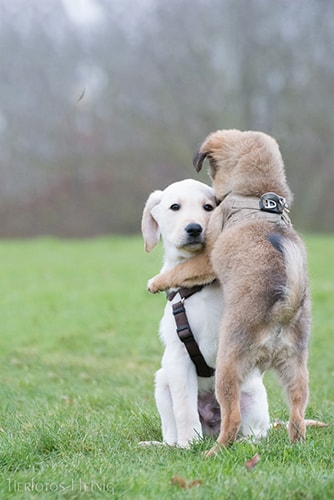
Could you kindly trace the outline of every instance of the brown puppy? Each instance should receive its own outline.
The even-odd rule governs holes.
[[[240,423],[240,385],[250,371],[257,366],[262,372],[270,368],[275,369],[287,392],[290,410],[289,429],[290,442],[305,440],[305,427],[304,414],[308,399],[308,341],[310,330],[310,300],[308,286],[305,249],[302,241],[292,227],[287,214],[287,206],[292,200],[292,195],[286,181],[283,162],[278,146],[274,139],[264,133],[248,131],[224,130],[210,134],[204,142],[194,159],[194,167],[199,171],[205,158],[209,160],[209,170],[216,196],[221,202],[212,215],[210,221],[206,251],[177,266],[172,270],[157,276],[149,281],[149,290],[153,292],[172,287],[208,283],[217,275],[223,287],[225,309],[220,330],[216,375],[216,396],[221,407],[222,423],[217,445],[210,450],[208,456],[216,453],[219,446],[227,446],[235,440]]]

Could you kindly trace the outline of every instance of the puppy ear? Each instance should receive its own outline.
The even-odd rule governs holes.
[[[147,200],[143,213],[141,225],[142,234],[144,239],[145,251],[149,252],[156,246],[159,241],[160,237],[160,231],[158,223],[151,213],[154,207],[155,207],[160,203],[162,196],[162,191],[158,190],[151,193],[151,194]]]
[[[200,172],[203,162],[207,156],[209,152],[205,152],[203,153],[200,148],[195,154],[193,158],[193,165],[197,172]]]

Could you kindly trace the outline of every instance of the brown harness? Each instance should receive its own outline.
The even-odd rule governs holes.
[[[184,305],[185,300],[203,289],[203,286],[196,286],[189,288],[181,288],[174,292],[167,293],[167,299],[171,302],[178,293],[181,299],[178,303],[172,304],[173,313],[176,324],[176,331],[181,342],[183,342],[188,352],[190,357],[196,368],[197,376],[206,378],[211,377],[215,374],[215,369],[208,366],[202,354],[191,330]]]

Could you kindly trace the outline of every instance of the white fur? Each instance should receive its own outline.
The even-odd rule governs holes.
[[[192,441],[202,437],[203,433],[199,417],[197,403],[199,394],[214,390],[214,377],[202,378],[197,376],[195,367],[182,343],[177,336],[175,322],[172,312],[172,304],[180,299],[177,294],[172,303],[168,302],[160,324],[160,336],[165,346],[161,367],[155,374],[155,397],[158,410],[161,418],[163,442],[169,445],[188,447]],[[210,215],[207,205],[216,206],[216,201],[212,188],[198,181],[188,179],[172,184],[163,191],[154,191],[147,200],[142,219],[142,230],[146,250],[151,251],[157,244],[161,236],[164,248],[164,260],[162,271],[170,269],[180,262],[189,258],[202,249],[205,242],[205,233]],[[223,310],[223,300],[221,287],[217,282],[206,287],[186,300],[185,304],[187,316],[194,336],[208,365],[215,368],[220,320]],[[265,436],[270,425],[266,391],[259,371],[254,370],[242,386],[241,403],[242,423],[240,429],[241,435],[260,437]],[[198,242],[191,241],[186,230],[187,226],[194,223],[200,225],[203,229]],[[172,210],[174,204],[179,204],[179,210]]]

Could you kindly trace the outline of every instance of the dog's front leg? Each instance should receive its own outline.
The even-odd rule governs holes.
[[[188,260],[179,264],[171,270],[161,273],[148,281],[148,290],[152,293],[168,290],[170,288],[187,287],[191,287],[195,285],[205,285],[210,283],[216,279],[216,275],[211,264],[211,254],[213,247],[221,232],[223,223],[223,212],[220,205],[213,212],[208,225],[206,240],[206,244],[205,249]]]
[[[242,420],[241,426],[239,432],[242,436],[253,437],[257,439],[266,436],[268,431],[270,428],[270,421],[268,404],[266,388],[263,383],[262,377],[258,369],[254,369],[246,376],[241,386],[240,405]]]
[[[177,432],[177,445],[181,447],[188,448],[192,441],[202,437],[202,427],[200,421],[198,410],[198,381],[195,368],[187,353],[183,345],[180,345],[180,352],[176,359],[177,363],[169,366],[168,371],[169,387],[172,400],[172,404]]]
[[[210,257],[207,252],[204,252],[195,256],[183,263],[179,264],[171,270],[159,274],[149,280],[147,287],[151,293],[156,293],[160,291],[168,290],[170,288],[187,287],[191,287],[195,285],[203,285],[211,283],[216,277],[211,265]]]
[[[170,389],[168,381],[168,374],[166,369],[162,368],[155,373],[155,397],[156,405],[160,415],[162,432],[163,443],[172,446],[177,444],[177,431],[174,413],[173,410],[173,403]]]

